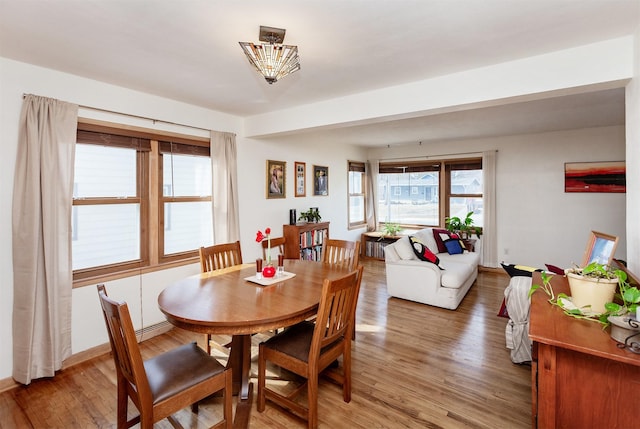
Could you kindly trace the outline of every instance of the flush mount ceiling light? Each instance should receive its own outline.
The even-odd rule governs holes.
[[[264,26],[260,26],[259,40],[266,43],[255,44],[251,42],[239,42],[250,63],[263,75],[268,83],[272,84],[282,78],[300,69],[298,50],[298,46],[282,45],[286,30],[282,29]]]

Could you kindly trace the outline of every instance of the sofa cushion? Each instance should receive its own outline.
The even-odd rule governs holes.
[[[439,253],[438,247],[433,234],[432,228],[428,228],[420,229],[413,234],[416,238],[424,244],[434,253]]]
[[[448,254],[452,255],[456,254],[460,254],[464,252],[464,248],[460,240],[456,239],[449,239],[444,241],[445,246]]]
[[[416,254],[415,254],[411,243],[408,236],[404,236],[395,242],[394,247],[400,259],[407,260],[416,260],[417,258]]]
[[[476,266],[465,264],[467,263],[462,263],[447,261],[442,261],[441,264],[443,269],[441,279],[441,286],[445,288],[458,289],[462,287],[465,283],[473,274],[476,270]]]
[[[409,236],[409,239],[413,248],[413,250],[418,259],[435,264],[441,269],[443,269],[439,266],[440,262],[438,257],[426,246],[414,236]]]
[[[460,237],[456,234],[452,233],[445,229],[439,229],[433,228],[433,234],[437,247],[439,253],[444,253],[448,251],[445,244],[445,240],[454,239],[459,239]]]

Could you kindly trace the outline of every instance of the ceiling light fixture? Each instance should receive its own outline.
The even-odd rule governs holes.
[[[259,40],[266,43],[255,44],[251,42],[239,42],[250,63],[263,75],[268,83],[272,84],[282,78],[300,69],[298,53],[298,46],[282,45],[286,30],[282,29],[264,26],[260,26]]]

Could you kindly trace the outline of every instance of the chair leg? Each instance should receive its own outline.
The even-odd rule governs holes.
[[[349,403],[351,400],[351,346],[350,342],[345,342],[345,348],[343,352],[343,401]]]
[[[266,396],[265,390],[266,386],[266,360],[264,348],[262,344],[259,345],[258,370],[258,395],[257,408],[258,412],[262,412],[265,410]]]
[[[125,386],[123,381],[118,380],[117,387],[117,428],[122,429],[127,428],[128,401],[128,397]]]
[[[307,381],[308,399],[308,429],[317,429],[318,425],[318,382],[319,376],[316,370],[316,373],[309,373],[309,377]]]

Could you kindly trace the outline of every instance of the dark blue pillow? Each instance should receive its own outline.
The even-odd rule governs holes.
[[[464,250],[461,244],[459,239],[450,239],[445,241],[444,242],[445,246],[448,253],[448,254],[452,255],[457,254],[462,254]]]

